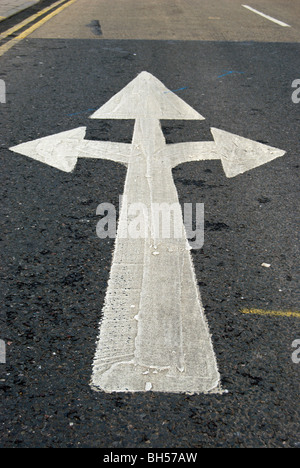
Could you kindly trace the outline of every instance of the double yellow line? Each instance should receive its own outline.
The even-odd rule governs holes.
[[[26,26],[45,14],[49,11],[51,11],[51,13],[29,27],[22,32],[16,37],[10,40],[0,47],[0,56],[4,55],[8,50],[21,41],[49,20],[78,0],[71,0],[64,4],[65,0],[60,0],[35,14],[13,27],[1,34],[0,35],[0,40],[6,39],[8,37]],[[64,3],[63,5],[60,4]]]

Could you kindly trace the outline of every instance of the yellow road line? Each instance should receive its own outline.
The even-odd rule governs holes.
[[[8,50],[21,41],[56,15],[77,1],[78,0],[70,0],[70,1],[66,3],[52,12],[44,18],[39,21],[21,33],[20,35],[13,39],[7,42],[7,43],[0,47],[0,56],[4,55]],[[56,4],[58,4],[62,3],[62,1],[61,1]],[[20,27],[17,28],[20,29]],[[52,7],[53,9],[53,4]]]
[[[287,311],[271,311],[256,309],[243,309],[240,311],[244,314],[250,314],[257,315],[270,316],[279,317],[277,316],[284,317],[293,317],[300,318],[300,314],[299,312]]]
[[[31,16],[25,20],[19,23],[15,26],[9,29],[0,35],[0,39],[3,39],[17,31],[33,21],[39,17],[47,13],[48,11],[53,9],[58,6],[66,0],[59,0],[59,1]],[[1,19],[3,17],[0,17],[0,21]]]

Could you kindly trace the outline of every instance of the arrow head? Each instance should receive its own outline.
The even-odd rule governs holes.
[[[132,81],[91,116],[94,119],[131,119],[146,118],[172,120],[205,120],[202,116],[175,94],[167,89],[160,81],[148,72],[142,72]]]
[[[229,178],[234,177],[247,171],[253,169],[269,162],[275,159],[283,156],[286,152],[282,150],[235,135],[225,131],[212,128],[211,130],[217,147],[217,151],[220,156],[226,176]]]
[[[71,172],[76,166],[80,144],[84,139],[86,131],[86,127],[79,127],[73,130],[63,132],[17,145],[18,146],[11,147],[10,150],[29,157],[66,172]]]

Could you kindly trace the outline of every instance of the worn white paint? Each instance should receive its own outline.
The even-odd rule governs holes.
[[[190,248],[186,237],[165,239],[154,235],[155,230],[151,223],[147,227],[149,235],[138,239],[126,238],[128,219],[124,202],[121,211],[113,260],[93,366],[92,387],[106,392],[147,391],[200,393],[220,391],[220,378],[208,326],[206,321],[190,253]],[[86,128],[80,128],[19,145],[11,149],[67,172],[74,168],[78,157],[103,158],[123,163],[128,167],[124,196],[128,205],[142,203],[150,210],[154,203],[166,203],[180,207],[177,193],[172,176],[172,168],[181,163],[209,159],[221,159],[226,175],[232,177],[265,163],[284,154],[284,152],[213,128],[214,142],[201,142],[167,145],[158,119],[204,119],[174,93],[169,92],[163,84],[149,73],[143,72],[105,105],[93,114],[91,118],[136,119],[132,145],[84,140]],[[181,216],[181,229],[185,232]]]
[[[154,237],[154,228],[150,222],[148,237],[141,239],[123,239],[122,232],[127,229],[127,217],[122,205],[113,261],[94,364],[92,382],[93,387],[110,392],[117,391],[205,392],[217,389],[220,379],[210,336],[198,290],[188,243],[185,237],[165,239]],[[171,172],[172,168],[184,155],[178,151],[179,160],[171,159],[158,119],[204,119],[173,93],[166,93],[167,88],[150,74],[143,73],[91,117],[96,118],[136,118],[132,147],[124,193],[127,203],[142,203],[150,210],[154,203],[180,204]],[[184,232],[182,216],[180,220]]]
[[[286,23],[268,15],[262,12],[247,5],[241,5],[245,8],[263,17],[268,20],[273,22],[283,27],[292,27]]]
[[[169,91],[162,83],[151,74],[143,71],[137,78],[132,81],[91,116],[94,119],[151,119],[160,119],[199,120],[206,119],[187,104],[174,93]]]
[[[131,151],[131,145],[126,144],[84,140],[87,127],[79,127],[73,130],[63,132],[17,145],[9,149],[13,151],[32,158],[36,160],[66,172],[72,172],[76,165],[78,157],[109,159],[120,163],[127,164]]]
[[[217,148],[218,155],[221,159],[224,171],[227,177],[231,178],[265,164],[284,155],[285,151],[260,143],[220,130],[213,128],[211,129]]]

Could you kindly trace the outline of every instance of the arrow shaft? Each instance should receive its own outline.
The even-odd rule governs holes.
[[[186,391],[197,392],[208,391],[216,387],[219,379],[215,358],[197,287],[188,244],[185,235],[177,239],[171,228],[169,239],[156,234],[154,221],[151,216],[147,227],[147,236],[138,239],[124,238],[128,230],[128,206],[133,203],[142,203],[150,213],[154,204],[166,203],[174,208],[179,207],[179,216],[172,212],[169,219],[181,227],[181,233],[185,233],[177,192],[172,176],[171,167],[161,155],[166,146],[159,122],[153,119],[137,119],[132,146],[132,152],[126,180],[113,261],[93,370],[93,385],[107,391],[144,391],[147,387],[157,391],[182,392]]]

